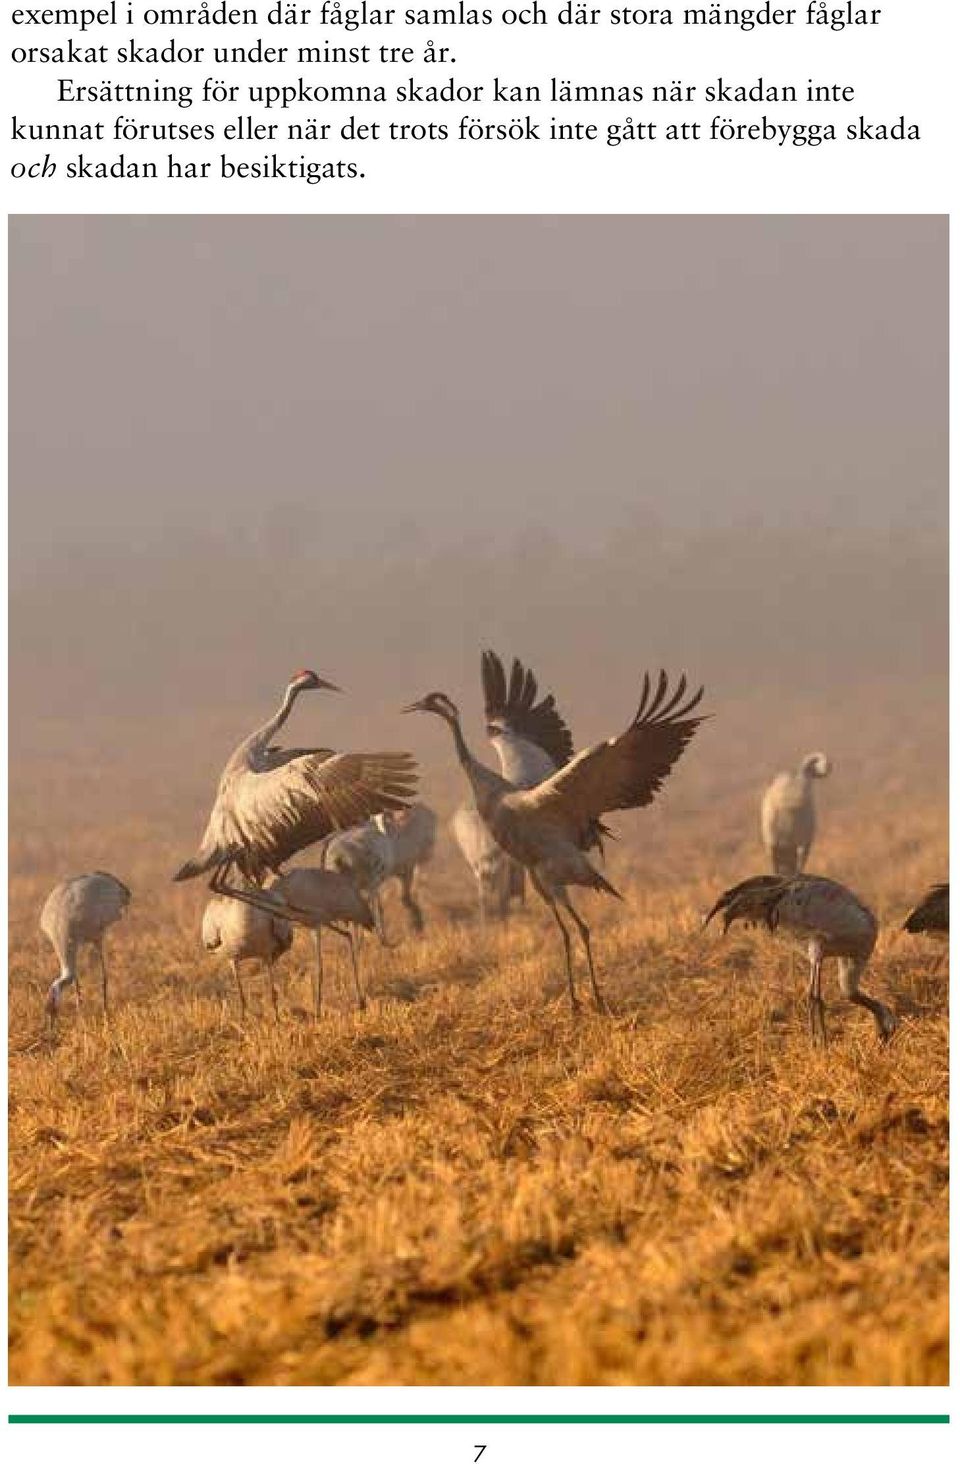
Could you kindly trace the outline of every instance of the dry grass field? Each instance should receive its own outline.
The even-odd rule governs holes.
[[[16,1384],[938,1384],[947,1382],[947,974],[936,947],[897,931],[909,903],[946,870],[947,822],[939,753],[917,790],[891,743],[858,776],[840,769],[824,792],[823,836],[812,867],[847,881],[879,911],[884,931],[863,985],[892,1004],[902,1022],[893,1044],[881,1050],[868,1014],[842,1005],[828,966],[829,1050],[810,1050],[802,1005],[803,978],[783,949],[751,931],[700,932],[700,919],[723,884],[762,868],[755,833],[756,763],[712,785],[694,775],[629,824],[609,863],[628,905],[583,895],[613,1016],[571,1018],[565,1003],[559,947],[549,916],[534,903],[507,927],[478,936],[470,882],[445,838],[424,884],[429,929],[421,940],[405,931],[395,895],[387,900],[395,948],[363,947],[370,1008],[356,1014],[332,944],[329,1009],[318,1024],[308,1012],[310,947],[303,933],[283,965],[286,1001],[275,1023],[262,979],[250,976],[251,1014],[241,1022],[224,965],[197,948],[202,890],[168,884],[203,807],[155,804],[141,823],[104,808],[102,782],[58,803],[68,832],[61,848],[37,814],[60,796],[55,780],[22,775],[12,835],[10,1226],[11,1381]],[[135,887],[134,908],[108,941],[116,1010],[102,1021],[96,980],[88,978],[82,1017],[69,996],[56,1041],[43,1034],[42,995],[54,962],[37,944],[35,913],[54,878],[96,865],[113,869]]]

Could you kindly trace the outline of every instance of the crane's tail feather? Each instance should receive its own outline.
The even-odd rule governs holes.
[[[595,881],[594,882],[594,887],[602,891],[623,902],[625,901],[625,897],[598,871],[594,870]]]
[[[206,872],[207,866],[195,860],[189,860],[179,867],[173,876],[173,882],[181,882],[195,878]]]
[[[719,897],[703,921],[704,929],[718,913],[723,913],[723,933],[726,934],[732,924],[738,920],[762,923],[773,929],[776,905],[790,881],[782,877],[774,875],[761,875],[752,877],[725,891]]]

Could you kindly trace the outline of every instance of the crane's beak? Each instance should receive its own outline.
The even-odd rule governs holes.
[[[335,684],[318,677],[316,684],[316,689],[321,689],[343,694],[342,688]]]
[[[400,709],[402,714],[428,710],[422,699]]]

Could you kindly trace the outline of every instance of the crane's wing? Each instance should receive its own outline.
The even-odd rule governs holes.
[[[502,660],[492,651],[482,652],[481,667],[485,719],[488,724],[500,724],[508,731],[535,744],[549,757],[555,768],[567,763],[573,755],[573,741],[568,726],[559,712],[552,693],[537,701],[538,685],[534,673],[514,659],[508,684]]]
[[[338,754],[327,757],[311,753],[286,762],[265,772],[245,774],[236,781],[232,813],[240,843],[273,868],[333,831],[352,827],[376,813],[403,808],[416,789],[416,764],[406,753]]]
[[[791,877],[765,874],[751,877],[723,892],[718,898],[704,920],[704,928],[717,914],[722,912],[724,935],[735,921],[743,920],[749,923],[763,923],[772,927],[772,914],[777,902],[790,886],[792,882]]]
[[[332,758],[335,754],[335,750],[324,748],[297,748],[287,749],[277,745],[272,745],[266,749],[261,758],[261,763],[258,771],[266,772],[285,765],[300,758],[310,756],[322,761]]]
[[[233,777],[217,798],[198,854],[179,869],[173,879],[186,880],[233,860],[249,873],[266,868],[276,868],[296,853],[339,829],[346,829],[379,812],[404,808],[415,791],[417,777],[415,760],[407,753],[341,754],[327,755],[326,750],[280,761],[279,765],[260,772],[249,769]]]
[[[651,701],[650,674],[645,675],[640,705],[628,728],[617,737],[584,750],[547,780],[528,792],[511,795],[516,807],[529,808],[562,826],[577,842],[585,842],[595,821],[605,812],[648,806],[704,718],[688,716],[702,698],[703,688],[684,702],[687,685],[684,675],[667,701],[668,677],[662,670]]]
[[[907,917],[903,927],[907,931],[913,933],[929,932],[936,933],[949,933],[949,883],[933,885],[924,898]]]

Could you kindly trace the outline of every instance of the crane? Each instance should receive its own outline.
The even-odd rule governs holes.
[[[538,681],[533,671],[514,657],[508,681],[502,659],[490,649],[481,654],[481,673],[486,731],[497,755],[502,776],[516,788],[533,788],[571,760],[574,750],[573,737],[551,693],[538,700]],[[523,866],[513,862],[502,911],[505,917],[509,897],[516,896],[523,900],[525,879]],[[597,822],[591,829],[586,848],[595,847],[602,853],[602,840],[610,831]],[[461,828],[469,839],[466,822],[461,821]]]
[[[387,813],[380,816],[384,830],[391,844],[392,856],[392,876],[398,880],[400,887],[400,899],[409,916],[413,930],[420,934],[424,927],[423,913],[414,892],[417,874],[433,857],[436,837],[437,817],[433,810],[419,801],[400,813]]]
[[[241,962],[256,959],[266,964],[275,1018],[279,1015],[274,968],[275,962],[290,950],[294,934],[289,922],[260,908],[224,895],[216,895],[207,904],[203,913],[201,929],[202,944],[207,951],[218,951],[227,957],[236,983],[242,1013],[246,1013],[246,1001],[240,973]]]
[[[528,871],[535,889],[551,910],[562,937],[571,1010],[579,1010],[573,977],[570,935],[560,913],[562,907],[574,923],[585,951],[595,1007],[606,1010],[596,977],[588,925],[577,912],[566,890],[572,884],[604,892],[618,899],[623,897],[589,861],[586,851],[596,841],[598,820],[603,813],[619,809],[641,808],[650,803],[704,718],[689,715],[702,699],[703,688],[686,700],[687,682],[683,675],[669,697],[667,672],[661,671],[655,690],[646,674],[638,710],[622,734],[587,748],[532,789],[519,789],[473,757],[464,738],[458,708],[444,692],[432,692],[403,710],[433,713],[446,722],[484,824],[502,849]]]
[[[387,944],[380,891],[385,882],[394,872],[394,848],[387,822],[387,815],[375,815],[363,823],[336,834],[324,841],[321,854],[322,867],[347,879],[369,905],[372,912],[376,931],[382,943]]]
[[[329,929],[348,941],[358,1009],[365,1009],[366,1001],[361,985],[352,933],[342,927],[349,925],[371,930],[375,928],[374,915],[367,900],[349,877],[332,869],[303,866],[293,869],[273,882],[265,893],[268,899],[277,901],[281,910],[293,907],[304,913],[300,923],[310,925],[314,931],[316,952],[316,976],[313,989],[315,1017],[321,1013],[324,973],[321,938],[323,929]]]
[[[816,823],[812,781],[827,777],[831,770],[831,763],[823,752],[815,752],[804,756],[797,771],[778,773],[765,790],[761,802],[761,838],[773,873],[787,876],[801,873],[805,866],[814,838]]]
[[[911,912],[904,923],[903,929],[911,933],[924,933],[945,937],[949,936],[949,883],[934,884],[921,901]]]
[[[477,884],[480,927],[485,928],[488,901],[494,901],[500,920],[506,919],[510,898],[515,897],[522,899],[524,890],[524,868],[510,859],[492,836],[473,803],[465,802],[458,807],[450,823],[452,834]]]
[[[269,873],[279,873],[282,865],[293,855],[336,830],[347,828],[376,813],[404,808],[416,784],[415,761],[406,753],[341,754],[325,748],[281,748],[271,740],[286,722],[300,693],[311,690],[340,690],[310,670],[300,670],[290,680],[276,713],[238,745],[224,768],[208,823],[196,855],[180,867],[173,878],[179,882],[212,873],[209,889],[276,914],[275,907],[264,901],[260,887]],[[227,883],[232,869],[255,888],[243,888]],[[302,913],[291,908],[284,912],[287,918],[304,923]]]
[[[49,987],[46,1006],[52,1028],[55,1023],[63,993],[69,985],[75,984],[78,1008],[81,1002],[78,960],[80,949],[89,944],[97,954],[101,976],[104,1014],[108,1013],[108,981],[103,950],[103,941],[107,929],[122,917],[132,898],[130,889],[113,875],[102,870],[68,879],[55,886],[46,899],[40,914],[40,928],[51,944],[60,964],[60,975]]]
[[[704,927],[720,912],[723,916],[724,934],[737,919],[764,926],[806,952],[811,966],[807,993],[809,1030],[813,1045],[826,1045],[826,1031],[821,986],[823,961],[834,957],[838,962],[838,975],[841,992],[850,1002],[866,1009],[873,1015],[880,1041],[886,1043],[896,1030],[897,1020],[890,1008],[860,990],[860,980],[876,944],[878,927],[876,917],[852,891],[831,879],[816,875],[799,874],[792,876],[763,875],[751,877],[721,894],[705,919]]]

